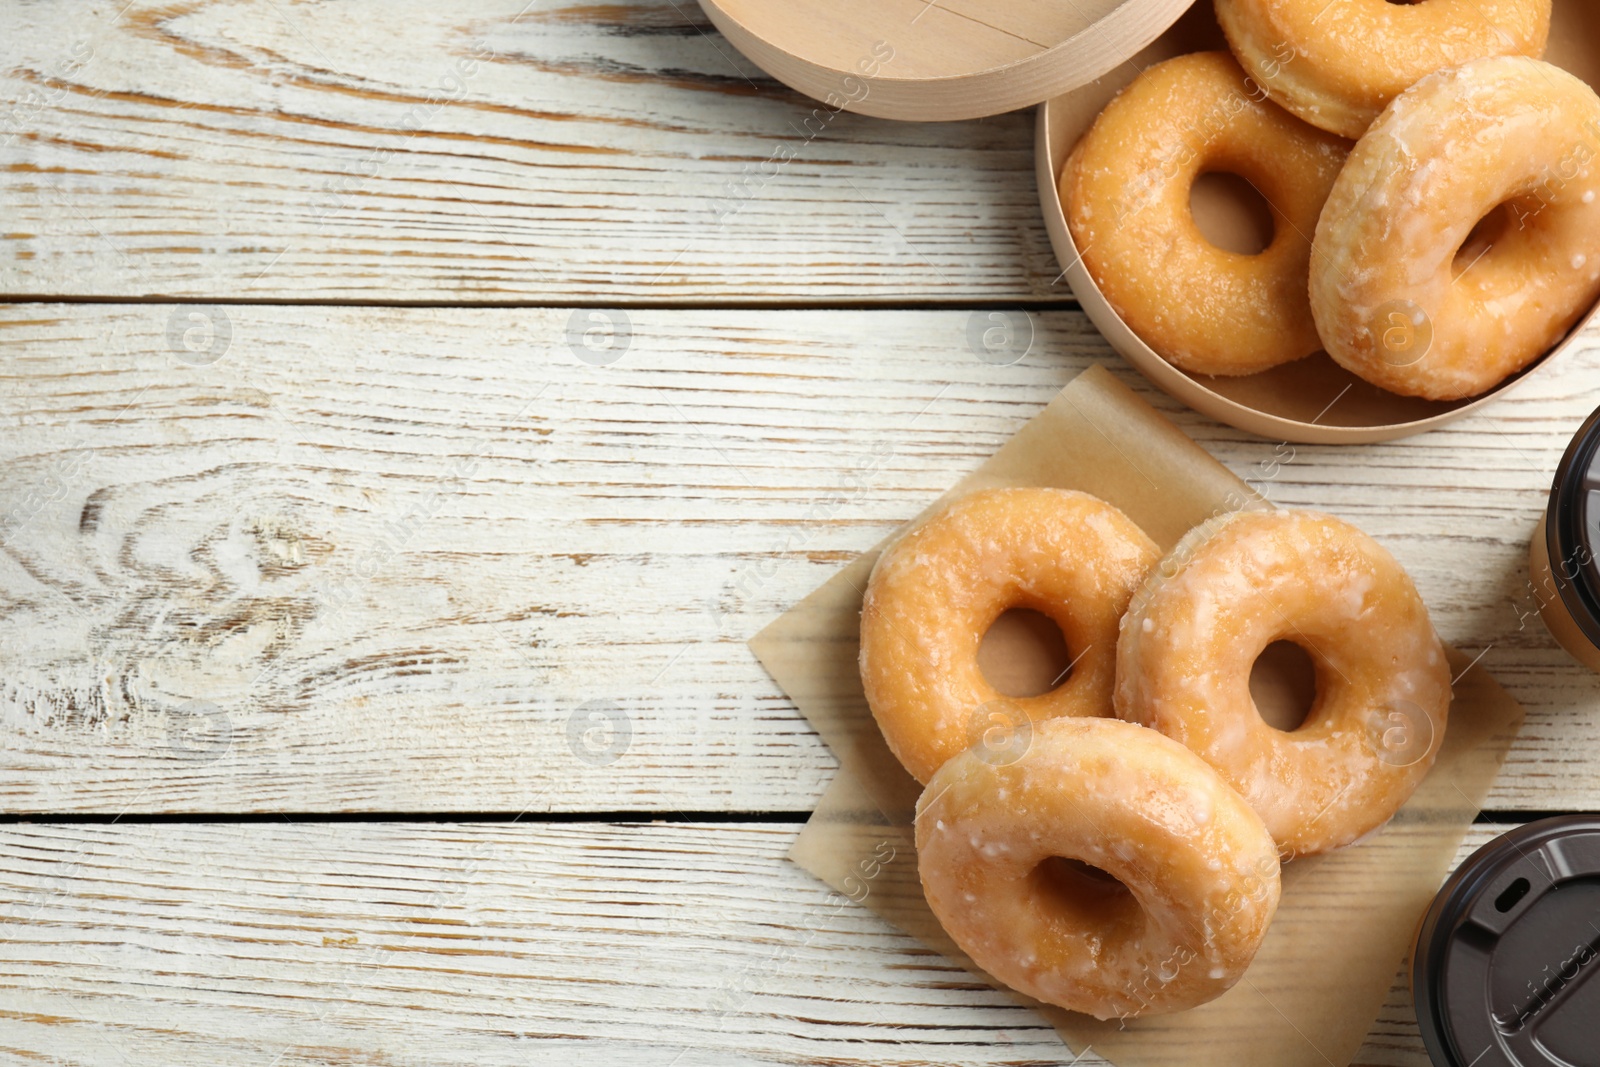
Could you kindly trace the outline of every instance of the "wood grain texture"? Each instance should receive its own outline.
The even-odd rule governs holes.
[[[0,1055],[18,1063],[93,1064],[383,1065],[702,1065],[758,1062],[800,1064],[1062,1064],[1072,1058],[1043,1021],[811,878],[784,857],[797,828],[730,824],[264,825],[9,826],[0,831]],[[1426,1067],[1407,991],[1398,981],[1357,1064]],[[1494,836],[1493,828],[1476,827],[1461,855]]]
[[[29,296],[147,296],[359,301],[740,302],[1066,301],[1033,184],[1031,116],[1023,112],[980,122],[912,126],[828,110],[767,78],[722,39],[691,0],[629,0],[603,5],[502,0],[465,8],[416,0],[339,4],[216,2],[105,4],[75,1],[17,6],[0,47],[0,293]]]
[[[0,305],[0,801],[5,812],[774,811],[810,807],[834,761],[744,646],[747,637],[978,464],[1108,346],[1072,306],[1038,211],[1029,116],[916,127],[821,109],[756,72],[686,0],[477,4],[68,1],[9,6],[0,59],[0,297],[70,301]],[[6,1063],[320,1065],[1058,1064],[1068,1057],[1041,1021],[815,882],[784,859],[794,825],[541,823],[310,823],[0,826],[0,1060]],[[1375,533],[1414,574],[1446,639],[1476,653],[1531,712],[1491,805],[1526,811],[1600,804],[1600,680],[1567,660],[1532,617],[1523,556],[1552,468],[1600,383],[1596,336],[1490,411],[1417,440],[1357,450],[1281,445],[1222,427],[1117,374],[1278,503],[1330,509]],[[1407,994],[1396,988],[1359,1063],[1424,1067]],[[383,303],[540,305],[514,308],[382,308]],[[972,313],[974,303],[1056,309]],[[925,303],[961,311],[862,310]]]
[[[749,636],[976,466],[1091,360],[1113,358],[1079,312],[1016,313],[1012,338],[1033,337],[1026,356],[1008,366],[978,358],[968,340],[995,326],[985,312],[633,310],[610,326],[603,311],[79,305],[6,307],[0,313],[0,796],[9,811],[796,810],[813,804],[834,762],[743,644]],[[1483,661],[1529,710],[1528,724],[1489,803],[1495,809],[1583,809],[1600,805],[1600,680],[1557,650],[1526,596],[1526,547],[1558,458],[1600,386],[1600,349],[1590,340],[1500,404],[1435,434],[1366,448],[1295,446],[1244,436],[1178,407],[1117,363],[1116,373],[1276,503],[1324,509],[1359,524],[1391,549],[1416,579],[1443,637]]]

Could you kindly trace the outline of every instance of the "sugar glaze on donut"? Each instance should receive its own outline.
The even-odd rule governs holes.
[[[1134,590],[1160,555],[1155,543],[1121,511],[1090,494],[1062,489],[1032,487],[985,490],[959,499],[901,537],[879,558],[869,581],[862,612],[860,668],[868,703],[892,751],[919,781],[926,782],[939,766],[971,743],[981,709],[1000,701],[1030,722],[1058,716],[1111,716],[1118,622]],[[1075,661],[1067,681],[1041,696],[1005,698],[983,676],[976,657],[985,633],[1001,614],[1012,608],[1030,608],[1055,620]]]
[[[1245,511],[1217,518],[1193,530],[1157,567],[1123,618],[1118,654],[1117,715],[1155,729],[1191,748],[1247,799],[1287,855],[1318,854],[1353,842],[1388,821],[1427,774],[1443,740],[1451,695],[1451,677],[1444,651],[1412,582],[1392,556],[1363,532],[1333,517],[1309,511]],[[1316,665],[1318,695],[1303,725],[1289,733],[1263,721],[1249,690],[1253,661],[1278,639],[1301,644]]]
[[[1498,54],[1542,57],[1551,26],[1551,0],[1436,0],[1407,4],[1381,0],[1216,0],[1216,15],[1235,54],[1272,99],[1308,123],[1348,138],[1359,138],[1389,101],[1429,73]]]
[[[1184,1010],[1219,996],[1242,976],[1260,945],[1279,903],[1281,863],[1261,818],[1197,756],[1155,731],[1109,719],[1056,719],[1037,725],[1027,752],[1013,764],[995,765],[973,749],[952,758],[932,777],[919,802],[915,827],[919,871],[929,905],[954,941],[994,978],[1039,1000],[1103,1019]],[[1077,860],[1114,878],[1120,885],[1065,866],[1063,860]]]
[[[1530,58],[1504,57],[1481,60],[1429,76],[1396,98],[1353,150],[1319,220],[1311,259],[1310,293],[1315,322],[1329,355],[1352,372],[1389,391],[1445,401],[1480,394],[1546,353],[1600,297],[1600,100],[1589,86],[1562,69]],[[1458,255],[1478,221],[1504,203],[1487,251]]]
[[[1298,120],[1264,97],[1227,52],[1183,55],[1148,68],[1107,106],[1073,151],[1061,175],[1061,194],[1074,242],[1087,270],[1117,313],[1156,353],[1185,371],[1209,375],[1248,375],[1310,355],[1321,348],[1306,293],[1311,238],[1325,199],[1346,157],[1348,143]],[[1267,247],[1253,256],[1212,245],[1197,227],[1189,203],[1196,178],[1213,171],[1242,175],[1262,194],[1272,212],[1275,232]]]

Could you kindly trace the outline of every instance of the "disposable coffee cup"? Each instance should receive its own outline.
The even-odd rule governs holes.
[[[1596,558],[1596,546],[1600,544],[1600,410],[1595,410],[1581,426],[1556,469],[1546,511],[1530,542],[1530,593],[1548,630],[1567,652],[1591,669],[1600,671],[1600,562]]]
[[[1420,1031],[1435,1067],[1600,1067],[1600,854],[1600,815],[1573,815],[1546,819],[1521,826],[1479,849],[1448,879],[1421,922],[1413,955],[1411,981]]]

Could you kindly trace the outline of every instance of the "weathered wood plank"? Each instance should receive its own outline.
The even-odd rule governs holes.
[[[796,827],[746,825],[429,825],[260,823],[240,825],[9,826],[0,831],[0,1057],[60,1064],[443,1065],[608,1064],[1027,1064],[1067,1062],[1064,1048],[1044,1021],[823,887],[783,857]],[[1398,983],[1357,1064],[1402,1067],[1425,1066],[1407,991]],[[1479,826],[1462,854],[1493,835]]]
[[[147,296],[367,301],[737,302],[1069,299],[1041,222],[1033,173],[1031,116],[1025,112],[976,123],[917,125],[831,113],[762,75],[713,30],[693,0],[628,0],[606,5],[501,0],[468,8],[425,2],[112,4],[77,1],[12,9],[0,53],[0,292],[17,296]]]
[[[1114,358],[1078,312],[1033,313],[1033,349],[1011,366],[982,361],[967,347],[968,312],[632,310],[626,350],[575,350],[608,365],[580,361],[569,345],[571,310],[226,307],[226,350],[203,310],[153,305],[13,305],[0,315],[0,804],[13,811],[793,810],[811,806],[834,763],[750,654],[744,640],[978,464],[1092,359]],[[1445,638],[1483,661],[1529,709],[1529,723],[1490,802],[1497,809],[1583,809],[1600,805],[1600,679],[1567,660],[1520,601],[1527,543],[1555,463],[1600,385],[1600,349],[1591,342],[1484,413],[1419,439],[1361,448],[1286,446],[1237,433],[1177,407],[1118,364],[1118,373],[1229,465],[1284,505],[1320,507],[1358,522],[1391,548],[1415,577]]]

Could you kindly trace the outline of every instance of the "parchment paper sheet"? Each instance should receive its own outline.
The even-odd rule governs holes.
[[[1522,708],[1479,666],[1457,679],[1445,742],[1428,778],[1386,829],[1359,844],[1324,857],[1297,860],[1285,865],[1280,909],[1261,951],[1242,981],[1217,1001],[1181,1014],[1106,1022],[1033,1002],[1075,1054],[1088,1048],[1121,1067],[1344,1067],[1355,1057],[1409,949],[1414,928],[1445,875],[1522,722]],[[880,546],[865,554],[753,638],[750,647],[840,759],[841,769],[789,855],[829,885],[992,982],[950,942],[927,907],[916,871],[911,822],[920,788],[888,751],[866,704],[856,664],[862,595]],[[1098,365],[1075,379],[990,460],[929,508],[979,489],[1000,486],[1051,486],[1085,490],[1121,508],[1166,550],[1194,525],[1220,512],[1263,505],[1257,494]],[[1457,673],[1468,667],[1466,657],[1450,651]]]

